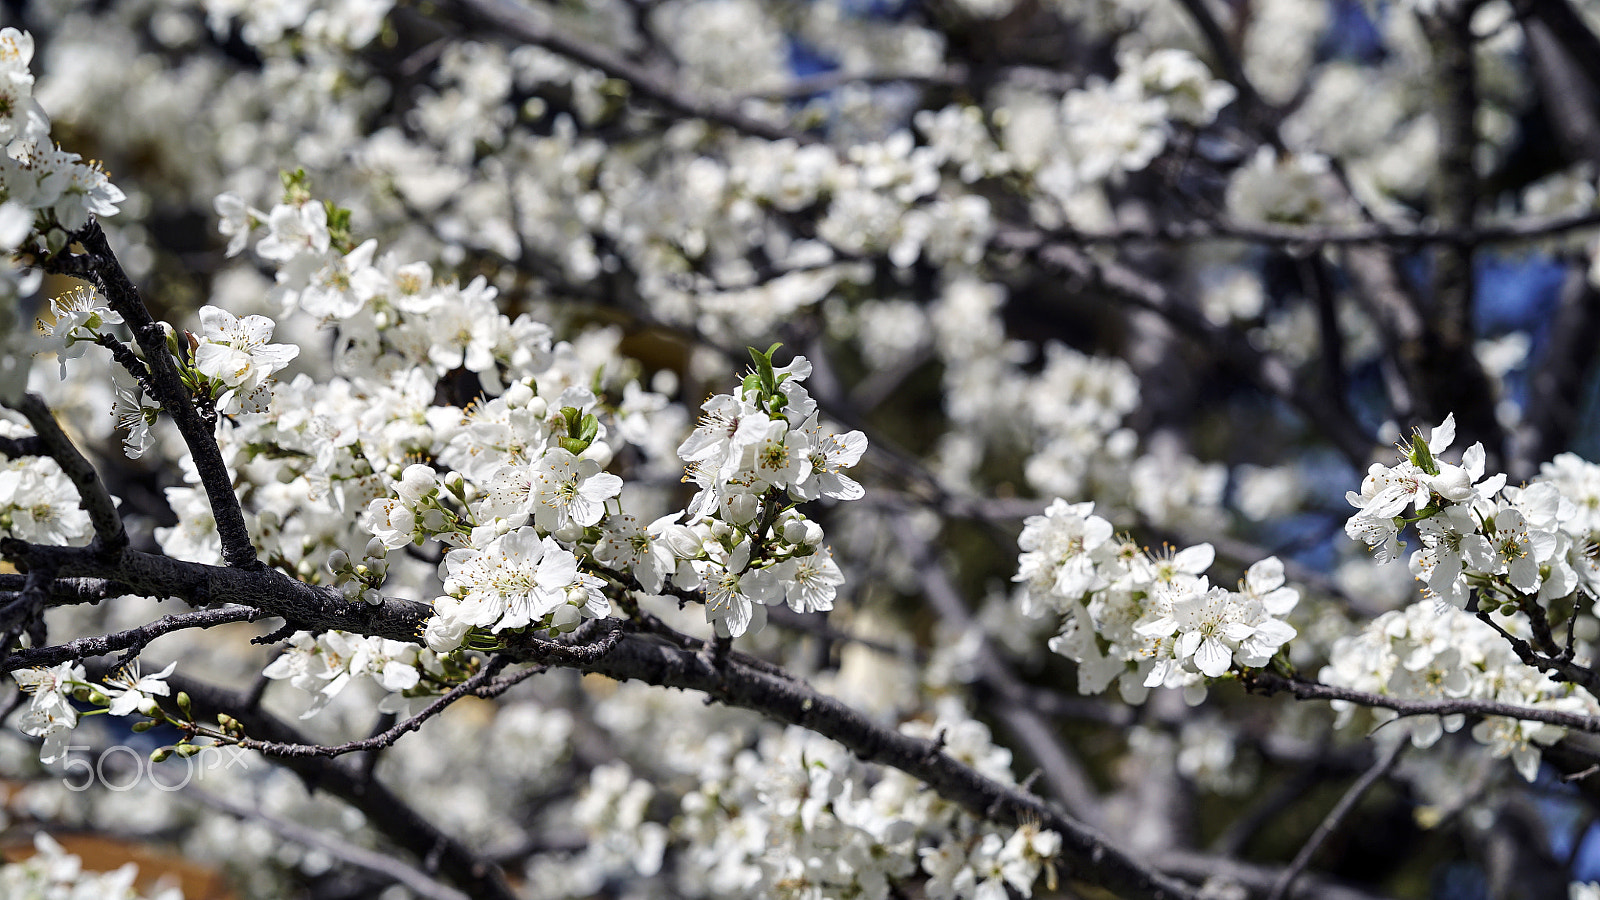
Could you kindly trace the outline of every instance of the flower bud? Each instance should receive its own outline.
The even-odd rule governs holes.
[[[176,753],[183,758],[189,758],[199,753],[204,748],[198,745],[187,743],[176,746]]]
[[[365,557],[370,560],[379,560],[386,559],[387,555],[387,549],[384,545],[381,539],[374,537],[368,543],[365,549]]]
[[[595,460],[601,468],[608,466],[612,460],[614,453],[608,442],[597,440],[589,445],[580,455],[580,458]]]
[[[509,386],[502,396],[507,406],[511,408],[520,408],[528,406],[534,398],[534,393],[531,387],[524,382],[516,382]],[[542,412],[536,415],[543,416]]]
[[[327,566],[330,572],[336,575],[340,574],[345,571],[350,567],[350,557],[343,549],[336,549],[330,554],[327,562]]]
[[[561,630],[567,630],[576,625],[581,619],[581,614],[577,606],[563,604],[551,614],[551,626]]]
[[[574,542],[583,537],[583,527],[575,522],[570,520],[559,528],[552,532],[552,536],[558,540],[566,542]]]
[[[732,523],[745,524],[754,521],[760,510],[759,498],[753,494],[734,494],[727,497],[723,507]]]
[[[152,751],[149,758],[152,763],[160,763],[166,761],[171,755],[173,747],[160,747]]]
[[[541,397],[536,396],[529,400],[526,407],[530,414],[536,418],[544,419],[548,414],[548,403]]]

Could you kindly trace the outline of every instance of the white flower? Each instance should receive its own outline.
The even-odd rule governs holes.
[[[137,658],[127,664],[121,673],[105,679],[104,693],[112,699],[109,708],[110,714],[120,716],[126,715],[137,710],[147,715],[152,714],[156,706],[155,696],[170,696],[170,688],[164,681],[175,670],[175,661],[158,673],[141,677]]]
[[[551,448],[532,468],[532,509],[536,525],[546,531],[555,531],[571,522],[583,527],[596,525],[605,514],[605,501],[618,495],[623,483],[621,477],[600,471],[600,464],[593,459],[579,458],[563,448]]]
[[[796,612],[803,613],[831,610],[838,588],[846,582],[843,574],[829,551],[820,550],[809,555],[788,559],[770,568],[783,587],[788,606]]]
[[[594,558],[607,566],[632,573],[646,592],[659,593],[675,565],[674,556],[664,537],[665,529],[678,518],[678,514],[671,514],[651,522],[648,527],[641,526],[637,519],[631,515],[613,516],[607,519],[604,532],[594,549]]]
[[[757,631],[765,621],[764,605],[757,608],[756,603],[767,604],[778,602],[783,596],[783,587],[776,575],[769,569],[748,569],[751,547],[749,539],[739,543],[731,552],[722,555],[721,560],[696,560],[692,565],[705,583],[704,587],[707,621],[715,625],[718,634],[736,637],[745,633],[755,623]],[[759,608],[760,622],[754,621]]]
[[[69,660],[54,667],[19,670],[12,673],[19,686],[31,696],[30,707],[18,722],[18,727],[27,735],[46,738],[40,756],[41,762],[51,763],[65,756],[66,741],[77,722],[78,714],[72,703],[72,693],[78,688],[87,686],[83,667]]]
[[[196,370],[243,394],[248,393],[263,385],[270,376],[283,368],[298,355],[299,347],[287,344],[268,344],[274,328],[273,321],[263,316],[249,315],[241,319],[218,307],[207,305],[198,311],[203,333],[193,355]]]
[[[861,431],[851,431],[844,434],[824,433],[814,413],[797,430],[808,437],[810,472],[790,486],[790,492],[796,499],[811,500],[824,496],[842,500],[855,500],[865,495],[862,486],[842,471],[857,465],[867,448],[867,439]]]

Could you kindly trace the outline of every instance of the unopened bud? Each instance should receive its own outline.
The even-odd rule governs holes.
[[[328,569],[334,574],[339,574],[349,568],[350,564],[350,558],[347,552],[342,549],[336,549],[329,556],[327,563]]]
[[[160,763],[166,761],[171,755],[173,748],[169,747],[161,747],[151,752],[149,759],[153,763]]]
[[[581,620],[581,614],[577,606],[570,605],[561,605],[551,614],[551,626],[558,630],[569,630]]]
[[[200,753],[203,747],[193,744],[186,743],[176,746],[176,753],[183,758],[188,758]]]

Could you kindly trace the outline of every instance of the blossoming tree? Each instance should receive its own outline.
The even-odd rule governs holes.
[[[1581,849],[1600,810],[1600,616],[1597,342],[1600,5],[1589,1],[989,0],[872,4],[827,0],[440,0],[429,3],[11,3],[0,36],[0,345],[0,667],[17,686],[5,718],[3,836],[36,834],[37,855],[0,866],[4,896],[208,897],[207,889],[84,867],[69,839],[85,829],[188,857],[249,897],[1368,897],[1597,895],[1600,865]]]

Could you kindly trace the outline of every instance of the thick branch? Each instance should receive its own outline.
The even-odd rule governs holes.
[[[248,569],[213,566],[130,550],[110,562],[96,555],[91,548],[48,547],[10,539],[0,542],[0,554],[31,567],[50,567],[60,575],[106,578],[127,586],[127,593],[165,598],[175,596],[196,607],[214,603],[231,603],[252,608],[263,614],[280,616],[299,627],[313,631],[338,630],[416,643],[430,611],[429,605],[395,598],[377,606],[347,600],[334,588],[309,585],[267,567]],[[16,666],[0,662],[0,671],[8,671]]]

